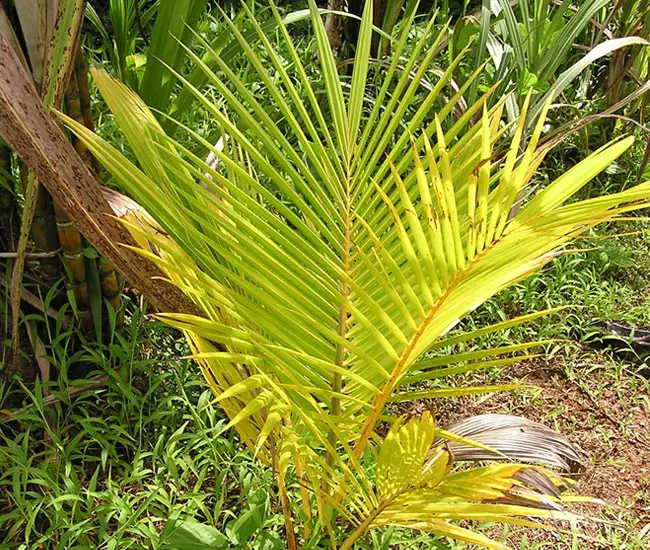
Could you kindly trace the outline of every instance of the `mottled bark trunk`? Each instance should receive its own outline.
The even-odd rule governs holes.
[[[124,226],[114,218],[112,210],[102,195],[101,186],[74,149],[59,126],[45,110],[22,63],[7,40],[0,33],[0,135],[13,150],[17,152],[85,236],[105,258],[111,261],[124,277],[156,306],[163,310],[201,315],[200,311],[192,301],[177,288],[163,281],[163,274],[154,264],[121,244],[137,245]]]
[[[358,19],[350,17],[346,17],[336,14],[328,14],[326,21],[326,30],[329,41],[335,56],[340,57],[344,55],[346,46],[356,45],[359,31],[360,23]],[[357,16],[362,16],[366,0],[330,0],[328,6],[328,10],[344,11]],[[389,0],[368,0],[373,2],[373,25],[378,28],[382,28],[384,18]],[[373,32],[372,47],[371,51],[373,56],[377,56],[380,36]]]
[[[328,39],[333,52],[337,58],[341,55],[345,42],[344,21],[344,17],[338,14],[328,13],[326,19],[325,27]],[[345,11],[346,5],[346,0],[330,0],[328,3],[328,10],[341,11]]]

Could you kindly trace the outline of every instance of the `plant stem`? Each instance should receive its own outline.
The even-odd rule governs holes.
[[[348,314],[346,303],[349,292],[349,287],[346,280],[342,286],[341,296],[342,302],[339,309],[338,332],[339,337],[343,339],[347,333],[347,322]],[[345,274],[349,272],[351,238],[350,231],[350,215],[349,208],[346,208],[347,212],[345,221],[346,227],[345,233],[344,256],[343,262]],[[345,346],[341,343],[336,345],[335,365],[339,368],[343,366],[345,354]],[[336,393],[341,393],[342,387],[342,377],[340,371],[332,373],[332,390]],[[330,409],[330,414],[336,417],[341,414],[340,396],[334,395],[331,400]],[[337,439],[333,429],[330,429],[328,433],[328,440],[331,446],[335,447]],[[332,467],[334,458],[329,449],[326,456],[326,463]]]
[[[271,450],[273,470],[277,479],[278,489],[285,525],[285,529],[287,540],[287,546],[288,550],[297,550],[297,544],[296,542],[291,510],[286,489],[284,472],[280,471],[281,467],[278,458],[278,448],[272,435],[269,439]]]
[[[25,258],[44,258],[55,257],[60,251],[59,249],[51,251],[45,252],[28,253],[24,254]],[[18,257],[18,253],[12,252],[0,252],[0,259],[14,259]]]
[[[124,314],[121,297],[122,286],[121,281],[116,271],[110,263],[104,258],[100,258],[99,263],[99,272],[102,296],[109,302],[115,313],[115,326],[116,330],[120,330],[123,324],[124,318]]]
[[[339,549],[340,550],[349,550],[356,541],[367,532],[372,522],[380,514],[390,501],[388,501],[373,510],[368,516],[353,532],[343,543]]]
[[[35,207],[38,188],[39,184],[34,173],[29,171],[27,178],[27,184],[25,188],[25,200],[21,222],[20,232],[17,250],[18,255],[14,264],[11,277],[10,289],[10,293],[12,324],[12,333],[11,364],[14,369],[18,369],[18,356],[20,347],[19,324],[21,293],[26,251],[28,243],[29,234]]]

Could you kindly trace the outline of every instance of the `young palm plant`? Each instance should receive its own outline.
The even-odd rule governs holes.
[[[508,216],[519,190],[532,179],[547,150],[539,145],[544,112],[521,155],[523,115],[502,158],[494,153],[508,131],[501,123],[503,100],[488,110],[486,96],[453,121],[450,114],[472,82],[470,78],[451,99],[441,103],[440,94],[463,55],[458,56],[425,94],[420,83],[437,50],[424,51],[435,25],[432,20],[415,44],[409,44],[415,11],[407,13],[376,94],[368,87],[372,33],[372,1],[365,4],[351,81],[342,82],[315,1],[309,1],[322,82],[315,86],[277,11],[273,8],[283,48],[282,56],[249,12],[249,22],[258,32],[259,45],[252,46],[232,24],[232,33],[272,102],[261,104],[235,71],[215,54],[216,73],[189,51],[222,100],[218,104],[185,81],[224,134],[222,151],[188,128],[184,129],[219,160],[210,165],[164,133],[156,118],[136,95],[104,73],[94,70],[95,81],[137,157],[138,167],[96,135],[63,114],[62,119],[143,208],[121,201],[121,213],[147,256],[195,303],[201,315],[166,313],[160,317],[184,332],[207,380],[243,441],[275,470],[290,549],[326,534],[333,547],[350,548],[371,529],[387,526],[410,527],[492,548],[506,548],[484,535],[454,524],[452,520],[484,520],[540,527],[542,518],[574,519],[561,505],[572,497],[560,494],[565,482],[552,471],[528,462],[564,467],[576,458],[567,441],[536,425],[501,417],[478,418],[442,431],[429,413],[409,420],[397,418],[393,404],[509,389],[506,385],[469,387],[441,383],[444,377],[513,362],[539,342],[454,354],[457,344],[535,318],[533,314],[468,333],[446,334],[485,300],[546,264],[573,238],[594,225],[648,205],[649,183],[616,194],[567,204],[568,199],[630,146],[632,139],[621,139],[600,149],[533,196],[512,219]],[[505,459],[505,463],[456,469],[457,460]],[[303,511],[297,514],[287,492],[294,481],[299,485]],[[305,524],[295,532],[296,516]]]

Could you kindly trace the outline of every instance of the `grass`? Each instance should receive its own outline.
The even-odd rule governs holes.
[[[88,348],[74,360],[93,361],[98,373],[108,375],[109,383],[66,402],[66,384],[52,385],[48,393],[63,397],[56,405],[43,406],[45,388],[39,385],[27,392],[24,408],[2,423],[0,439],[0,541],[2,548],[104,548],[160,548],[164,542],[160,536],[168,519],[194,519],[241,536],[234,525],[255,493],[270,494],[271,473],[259,468],[230,432],[222,433],[226,423],[220,411],[211,404],[211,397],[194,365],[181,357],[186,352],[180,336],[155,323],[143,321],[139,311],[134,309],[131,325],[124,338],[116,334],[115,343],[103,350]],[[278,522],[265,502],[266,511],[255,531],[274,532]],[[19,388],[5,385],[3,401]]]

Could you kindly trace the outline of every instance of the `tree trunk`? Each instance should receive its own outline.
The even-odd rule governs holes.
[[[326,21],[326,32],[333,51],[336,57],[343,57],[346,47],[353,46],[357,43],[360,24],[359,19],[328,13]],[[361,18],[366,0],[347,0],[347,11],[345,0],[330,0],[328,4],[328,10],[345,11]],[[382,28],[389,0],[368,0],[373,2],[373,25],[377,28]],[[379,33],[373,33],[371,55],[377,58],[380,39]]]
[[[343,15],[328,13],[326,19],[325,27],[327,36],[331,47],[335,57],[340,57],[342,53],[345,42],[344,21]],[[345,11],[346,5],[345,0],[329,0],[328,5],[328,10]]]
[[[156,306],[165,311],[201,314],[199,310],[190,299],[174,286],[165,282],[162,272],[150,261],[121,245],[126,244],[138,247],[127,230],[114,216],[110,207],[102,195],[101,186],[76,152],[57,123],[46,112],[23,65],[9,42],[0,33],[0,135],[22,158],[35,173],[38,178],[94,247],[117,268],[125,278]]]
[[[393,29],[383,29],[383,22],[388,2],[388,0],[373,0],[373,25],[377,28],[390,32]],[[379,51],[380,35],[373,31],[371,47],[371,55],[374,57],[379,57]]]

